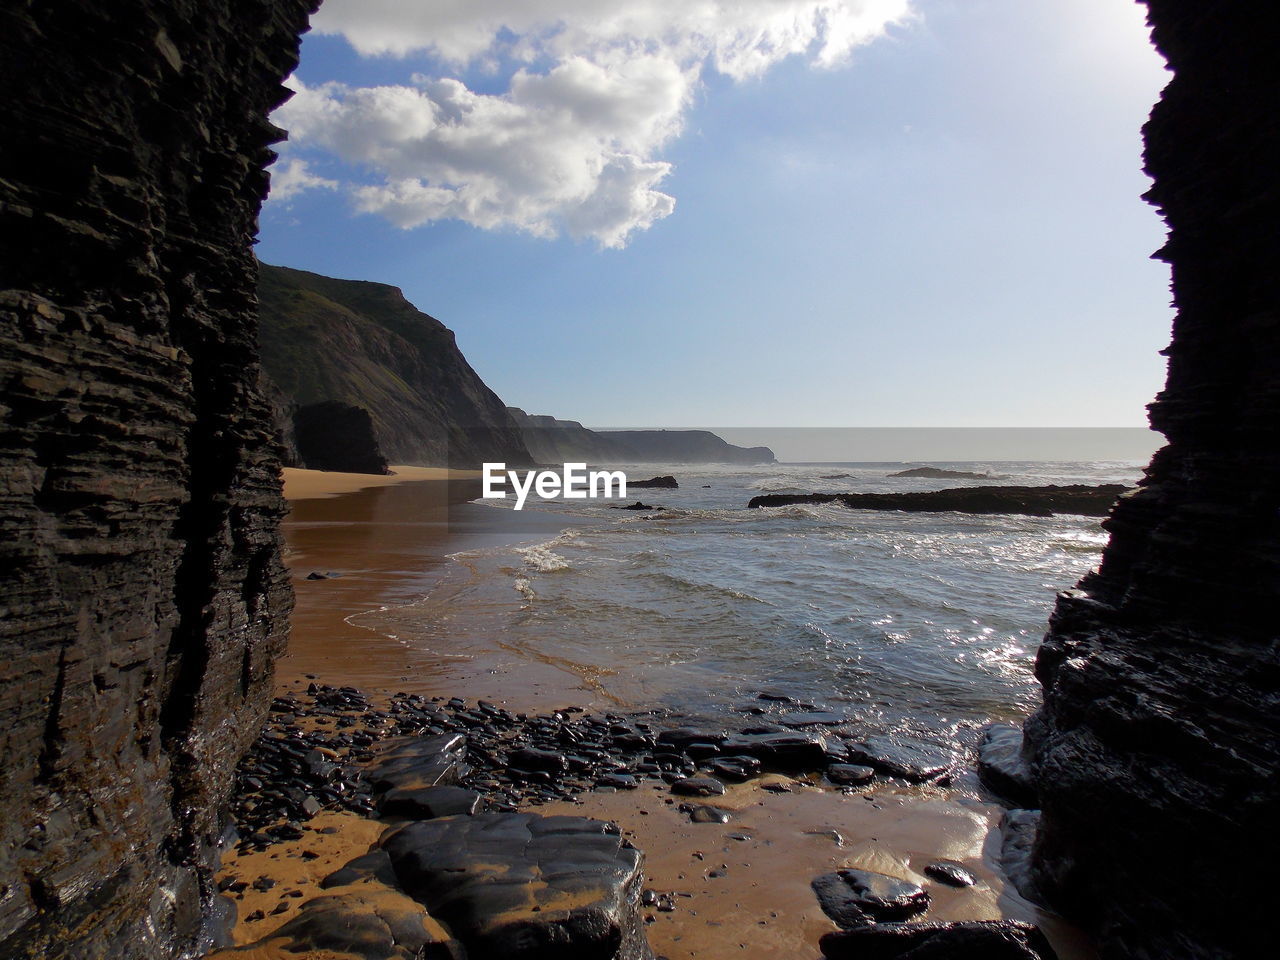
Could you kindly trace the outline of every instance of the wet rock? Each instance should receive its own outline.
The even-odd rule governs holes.
[[[597,779],[596,783],[598,787],[609,787],[607,788],[630,790],[635,789],[639,786],[639,782],[634,775],[627,774],[608,773]]]
[[[642,501],[637,500],[635,503],[626,505],[611,505],[612,509],[635,511],[662,511],[666,509],[664,506],[656,506],[644,504]]]
[[[977,881],[973,873],[962,865],[952,861],[942,860],[929,863],[923,870],[925,875],[944,884],[955,887],[966,887],[975,885]]]
[[[708,823],[725,824],[731,820],[730,812],[713,806],[705,805],[698,805],[688,808],[688,813],[691,823]]]
[[[528,771],[542,771],[550,773],[563,773],[568,767],[568,762],[564,754],[555,750],[526,747],[512,753],[509,760],[510,767]]]
[[[671,784],[671,789],[674,794],[685,796],[707,797],[723,795],[726,791],[725,785],[720,781],[710,777],[687,777],[677,780]]]
[[[824,912],[842,928],[848,929],[876,922],[903,920],[927,909],[930,897],[918,884],[883,874],[857,869],[848,868],[820,876],[810,883]]]
[[[611,958],[618,960],[647,960],[651,956],[643,933],[640,906],[642,876],[640,852],[624,842],[612,825],[575,817],[540,817],[532,814],[513,813],[413,822],[388,834],[382,839],[401,887],[447,926],[471,956],[515,959],[552,957]]]
[[[978,749],[977,769],[982,782],[996,794],[1022,807],[1038,808],[1037,792],[1031,772],[1022,756],[1023,732],[1021,727],[1010,724],[994,724],[987,728]]]
[[[826,934],[819,940],[823,955],[831,960],[1056,960],[1056,955],[1043,935],[1033,925],[1009,920],[942,923],[880,923]]]
[[[683,750],[693,744],[704,743],[721,745],[727,739],[725,734],[685,727],[661,731],[657,736],[657,743]]]
[[[313,581],[326,580],[340,578],[342,574],[335,571],[312,571],[307,575],[306,580]]]
[[[1001,842],[1000,860],[1002,869],[1019,893],[1033,902],[1041,902],[1041,895],[1036,885],[1032,861],[1037,831],[1040,825],[1041,813],[1035,810],[1012,809],[1005,812],[1000,822]]]
[[[826,766],[827,740],[819,734],[795,732],[736,735],[727,738],[721,747],[728,754],[743,754],[755,757],[767,768],[783,770],[814,769]]]
[[[456,733],[436,736],[408,738],[393,745],[381,754],[377,761],[366,771],[366,778],[378,790],[414,789],[457,782],[463,774],[466,754],[466,737]]]
[[[383,795],[379,807],[382,815],[422,820],[457,815],[472,815],[484,809],[485,799],[476,791],[450,785],[438,785],[421,788],[396,788]]]
[[[710,765],[710,770],[720,779],[732,782],[744,782],[759,773],[762,767],[761,761],[755,757],[743,755],[742,756],[722,757],[716,759]]]
[[[825,772],[826,777],[833,783],[840,785],[859,785],[867,783],[874,779],[875,769],[869,766],[839,763],[829,764]]]
[[[926,782],[940,779],[951,772],[958,760],[956,753],[944,747],[904,734],[870,736],[861,741],[847,744],[847,755],[852,762],[871,766],[886,774],[912,782]]]
[[[262,953],[268,946],[294,954],[329,951],[363,960],[418,960],[425,957],[441,960],[463,960],[465,954],[460,946],[422,906],[399,892],[379,886],[369,886],[359,890],[314,898],[303,903],[296,916],[261,941],[236,949],[215,953],[209,958],[230,958],[240,953]]]

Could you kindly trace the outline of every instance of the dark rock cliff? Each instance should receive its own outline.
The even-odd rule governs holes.
[[[1148,0],[1154,38],[1175,73],[1145,130],[1147,168],[1155,182],[1148,196],[1168,220],[1169,240],[1159,255],[1172,265],[1176,316],[1166,388],[1151,406],[1151,423],[1168,438],[1137,493],[1122,500],[1107,524],[1112,536],[1099,571],[1060,598],[1037,663],[1045,705],[1026,725],[1026,755],[1037,781],[1044,812],[1033,856],[1033,876],[1042,896],[1099,934],[1106,958],[1230,958],[1254,956],[1263,930],[1247,890],[1257,890],[1259,865],[1276,863],[1280,837],[1275,821],[1280,805],[1280,655],[1276,620],[1280,602],[1280,191],[1280,130],[1274,108],[1280,101],[1280,64],[1271,42],[1280,27],[1275,4]]]
[[[363,409],[371,416],[378,448],[391,463],[477,467],[487,460],[525,466],[533,461],[502,402],[481,380],[458,350],[453,333],[437,320],[417,310],[397,288],[379,283],[335,279],[299,270],[262,264],[260,274],[262,364],[287,404],[297,408],[332,400]],[[312,448],[295,450],[299,463],[324,469]]]
[[[16,2],[0,7],[0,505],[0,756],[0,956],[155,958],[193,947],[211,897],[210,870],[232,768],[261,723],[269,699],[272,660],[284,644],[291,598],[276,533],[283,506],[268,408],[257,386],[255,264],[250,249],[276,131],[264,118],[287,95],[279,82],[293,68],[311,0],[139,0],[118,4]]]
[[[508,407],[508,411],[520,430],[525,443],[537,462],[548,464],[581,461],[602,465],[625,463],[726,463],[747,465],[776,462],[773,452],[767,447],[744,448],[729,444],[713,433],[705,430],[590,430],[577,421],[560,420],[547,415],[530,415],[518,408]]]

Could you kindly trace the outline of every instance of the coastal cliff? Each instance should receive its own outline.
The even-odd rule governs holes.
[[[288,94],[280,82],[294,67],[312,1],[139,0],[126,6],[83,2],[6,4],[0,14],[0,126],[5,131],[0,163],[0,379],[4,392],[0,432],[0,591],[4,603],[0,642],[0,797],[0,953],[7,957],[156,958],[196,949],[213,897],[212,874],[233,767],[259,728],[270,699],[273,659],[284,647],[291,596],[276,530],[284,509],[269,409],[258,387],[253,239],[277,130],[264,119]]]
[[[389,462],[435,466],[476,467],[487,460],[525,466],[533,461],[501,400],[484,384],[457,348],[454,334],[439,321],[417,310],[396,287],[374,282],[344,280],[261,263],[258,288],[261,305],[261,346],[263,366],[278,392],[279,421],[293,421],[293,459],[301,466],[369,472],[367,451],[371,446]],[[319,419],[313,405],[335,402],[367,413],[372,435],[348,409],[344,431],[335,423],[328,430],[297,430],[300,420],[312,425]],[[361,450],[357,457],[342,457],[344,448]]]
[[[1044,706],[1025,726],[1025,749],[1044,809],[1032,859],[1032,879],[1040,896],[1098,934],[1104,958],[1230,958],[1255,956],[1262,926],[1239,894],[1261,864],[1273,863],[1280,845],[1274,819],[1280,800],[1280,661],[1275,622],[1280,593],[1280,291],[1278,284],[1280,131],[1271,113],[1280,96],[1280,66],[1266,38],[1276,35],[1277,11],[1263,3],[1208,5],[1188,0],[1148,0],[1153,37],[1175,73],[1145,129],[1147,170],[1155,181],[1147,197],[1167,219],[1170,236],[1158,256],[1172,264],[1175,318],[1166,387],[1150,408],[1151,424],[1167,437],[1136,494],[1122,499],[1105,525],[1112,535],[1099,570],[1059,599],[1036,668],[1044,690]]]
[[[540,463],[557,463],[581,461],[605,465],[624,463],[722,463],[747,465],[776,462],[773,452],[767,447],[745,448],[731,445],[710,431],[700,430],[590,430],[577,421],[561,420],[546,415],[529,415],[520,408],[508,407],[508,412],[520,430],[523,440],[536,461]]]

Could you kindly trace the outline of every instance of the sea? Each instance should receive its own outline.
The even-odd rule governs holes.
[[[1095,461],[931,461],[932,466],[981,476],[945,480],[889,476],[915,464],[896,462],[799,462],[749,466],[657,464],[619,465],[631,480],[675,475],[679,489],[633,489],[627,498],[666,508],[655,512],[622,511],[606,500],[528,500],[524,511],[540,513],[545,534],[456,552],[422,601],[364,614],[361,624],[448,657],[496,644],[509,660],[551,665],[601,703],[620,711],[652,709],[739,725],[744,712],[781,697],[845,715],[865,733],[905,733],[941,742],[970,742],[987,722],[1023,718],[1039,703],[1033,663],[1056,595],[1097,565],[1107,538],[1098,518],[889,512],[851,509],[837,504],[748,509],[750,498],[769,493],[918,491],[993,484],[1134,484],[1142,474],[1144,459]],[[511,501],[481,501],[474,509],[511,511]]]

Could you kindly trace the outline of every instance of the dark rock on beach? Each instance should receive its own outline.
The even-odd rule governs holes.
[[[828,766],[826,770],[826,777],[833,783],[840,785],[860,785],[871,782],[874,778],[876,772],[874,768],[870,766],[851,764],[835,763]]]
[[[651,956],[644,936],[640,911],[643,857],[608,824],[575,817],[541,817],[531,814],[483,814],[476,816],[411,823],[392,832],[380,842],[392,862],[400,887],[443,923],[465,947],[469,956],[522,958],[579,957],[589,960],[648,960]]]
[[[818,504],[837,503],[853,509],[917,512],[955,512],[975,514],[1015,514],[1037,516],[1064,514],[1106,517],[1119,496],[1132,488],[1116,484],[1098,485],[988,486],[921,492],[851,494],[847,493],[772,494],[753,497],[748,508],[775,507],[799,504]]]
[[[373,474],[389,474],[388,461],[380,449],[371,415],[365,408],[334,400],[328,400],[299,407],[293,414],[293,435],[300,463],[310,469]]]
[[[815,878],[811,885],[824,912],[840,927],[848,929],[884,921],[904,920],[927,909],[930,901],[929,895],[919,884],[875,872],[857,869],[842,869]]]
[[[924,874],[931,878],[949,886],[961,888],[975,885],[977,881],[973,873],[962,865],[954,862],[945,860],[930,862],[924,869]]]
[[[827,762],[827,739],[817,734],[796,732],[792,733],[741,734],[728,737],[721,746],[725,754],[741,754],[758,758],[767,768],[782,770],[817,769],[825,767]]]
[[[664,511],[666,507],[649,505],[637,500],[636,502],[626,505],[611,505],[612,509],[635,511]]]
[[[969,921],[950,923],[881,923],[826,934],[819,940],[823,955],[831,960],[1056,960],[1056,955],[1043,935],[1033,925],[1009,920],[993,921]]]

